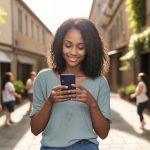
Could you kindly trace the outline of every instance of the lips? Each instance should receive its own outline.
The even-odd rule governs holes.
[[[78,58],[74,57],[68,57],[68,60],[72,62],[77,62]]]

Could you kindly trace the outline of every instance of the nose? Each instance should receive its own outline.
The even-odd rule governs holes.
[[[75,47],[74,46],[71,50],[71,54],[74,55],[78,54],[77,53],[77,48]]]

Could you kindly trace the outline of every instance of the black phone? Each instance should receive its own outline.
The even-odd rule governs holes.
[[[61,74],[60,77],[61,85],[65,85],[69,87],[68,88],[67,90],[75,89],[75,87],[72,87],[71,84],[75,84],[75,74]]]

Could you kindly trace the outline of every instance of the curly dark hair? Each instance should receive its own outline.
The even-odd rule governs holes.
[[[98,31],[96,28],[96,27],[89,19],[83,18],[74,18],[76,19],[71,18],[71,19],[66,20],[57,30],[52,43],[51,49],[50,56],[52,63],[51,63],[53,70],[59,73],[60,75],[66,68],[66,63],[63,57],[62,56],[62,50],[64,38],[66,34],[70,29],[74,28],[80,31],[81,34],[85,45],[86,51],[86,56],[84,60],[82,61],[80,70],[88,77],[93,78],[97,77],[102,74],[106,73],[108,70],[109,62],[109,58],[105,48],[104,47],[102,40]]]

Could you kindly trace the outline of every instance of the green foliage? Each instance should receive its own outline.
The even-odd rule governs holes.
[[[131,69],[131,63],[134,58],[135,60],[136,61],[140,63],[140,53],[143,51],[150,51],[150,27],[149,27],[144,30],[144,31],[140,33],[136,33],[131,36],[129,42],[128,46],[129,52],[124,55],[121,57],[120,58],[120,59],[123,63],[124,64],[120,69],[121,71],[125,71]]]
[[[142,32],[137,34],[133,34],[130,39],[129,43],[128,48],[130,51],[134,51],[135,57],[138,61],[141,51],[150,51],[150,28],[148,28]]]
[[[16,92],[23,94],[25,91],[25,86],[21,80],[16,80],[18,81],[14,81],[14,85],[16,90]]]
[[[5,19],[2,18],[8,14],[4,11],[4,10],[0,8],[0,24],[4,24],[5,23]]]
[[[126,95],[129,95],[135,92],[136,86],[133,84],[129,84],[131,85],[126,86],[124,90]]]
[[[144,0],[126,0],[126,10],[130,13],[129,18],[130,26],[133,30],[135,32],[139,32],[144,25],[145,25],[146,19],[146,1]]]

